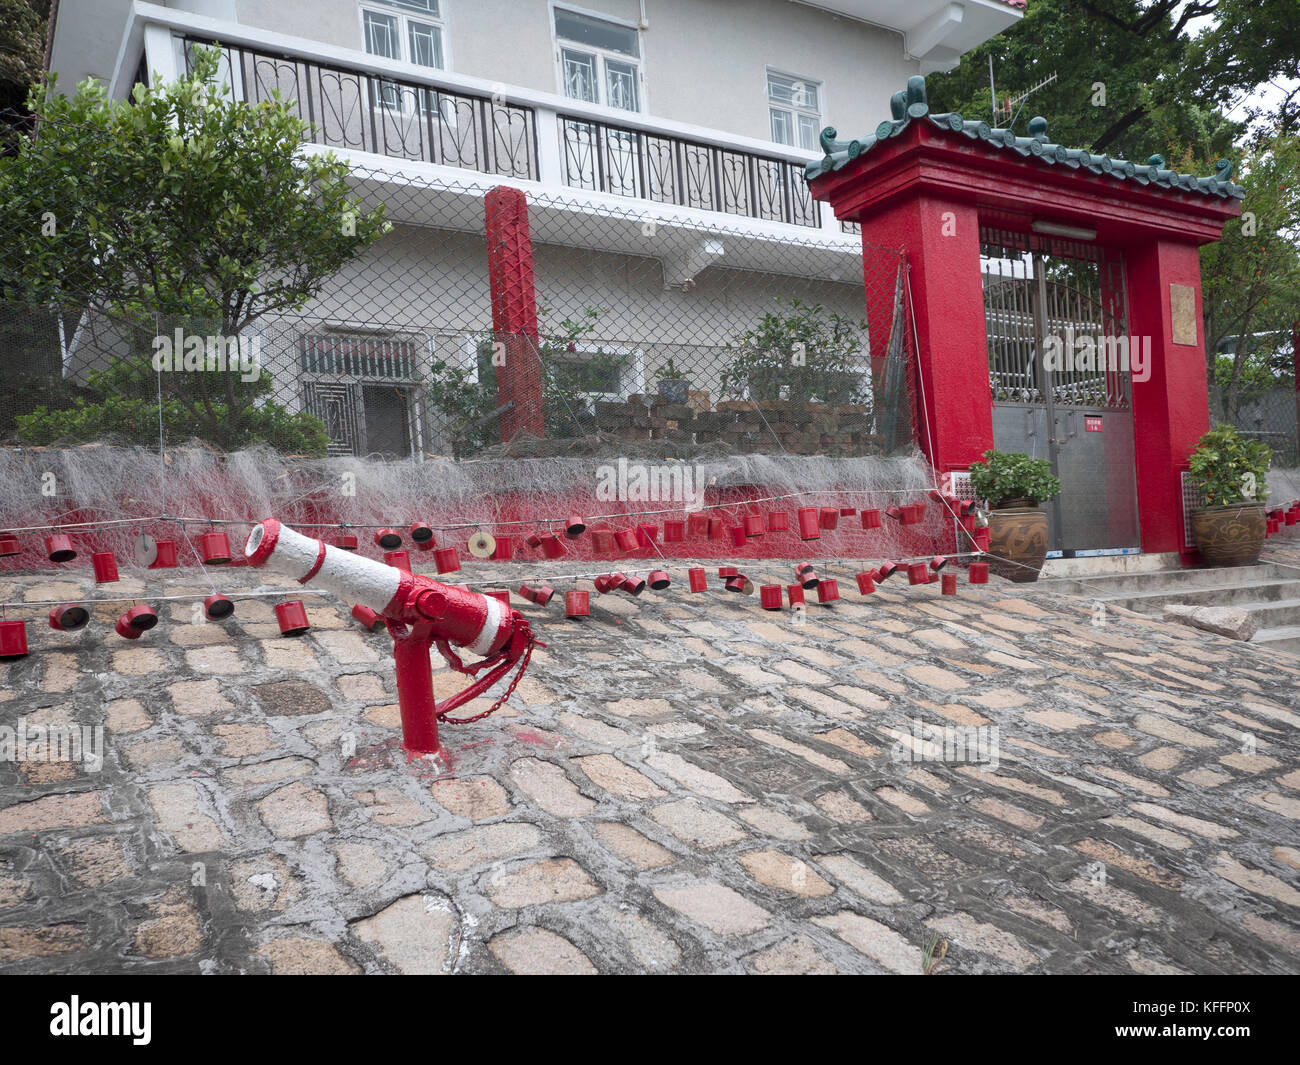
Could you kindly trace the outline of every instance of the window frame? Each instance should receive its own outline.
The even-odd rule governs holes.
[[[447,0],[437,0],[438,12],[437,17],[427,11],[407,6],[398,0],[360,0],[357,7],[362,49],[368,56],[405,64],[426,70],[449,72],[453,70],[447,12]],[[441,50],[442,66],[432,66],[415,62],[412,56],[409,25],[412,21],[423,26],[430,26],[437,30]],[[396,19],[398,55],[394,57],[372,52],[368,49],[367,14]],[[424,115],[431,109],[426,106],[423,93],[409,99],[407,93],[400,93],[400,105],[390,106],[385,100],[382,87],[372,82],[370,106],[388,113],[406,116],[414,114]],[[448,120],[444,109],[435,109],[444,123],[455,125],[454,117]],[[438,90],[429,89],[430,95]]]
[[[648,105],[645,74],[645,43],[638,23],[566,3],[561,3],[551,0],[548,6],[550,30],[559,95],[567,100],[599,106],[629,114],[648,114]],[[638,54],[633,56],[560,37],[556,23],[556,11],[579,15],[631,30],[635,34]],[[568,95],[563,54],[565,50],[592,56],[596,70],[597,96],[595,102]],[[609,76],[607,66],[608,62],[631,66],[634,72],[634,87],[637,105],[635,109],[616,107],[608,102]]]
[[[791,73],[775,67],[767,66],[764,72],[764,99],[768,114],[768,133],[772,143],[804,150],[815,151],[819,149],[818,138],[826,123],[826,90],[824,81]],[[769,82],[773,76],[795,82],[799,82],[816,89],[818,97],[817,108],[802,107],[789,103],[780,103],[772,99]],[[789,116],[794,142],[788,144],[775,139],[772,123],[773,111],[780,111]],[[799,142],[799,127],[798,120],[801,115],[815,117],[813,144],[805,146]]]

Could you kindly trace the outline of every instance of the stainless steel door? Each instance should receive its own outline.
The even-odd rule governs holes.
[[[1050,553],[1058,555],[1136,550],[1139,546],[1130,375],[1117,356],[1128,345],[1122,262],[1093,247],[982,230],[982,259],[995,447],[1048,459],[1062,483],[1061,493],[1048,505]]]

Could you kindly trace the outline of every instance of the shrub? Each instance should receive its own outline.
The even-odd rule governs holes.
[[[977,497],[987,500],[994,508],[1011,499],[1026,498],[1036,505],[1053,497],[1060,492],[1060,480],[1051,473],[1051,463],[1045,459],[1037,459],[1022,453],[1007,453],[991,449],[983,452],[982,461],[972,464],[970,468],[973,489]]]
[[[1271,449],[1264,443],[1243,437],[1233,425],[1222,425],[1201,436],[1189,459],[1189,470],[1208,507],[1259,502],[1268,497],[1265,479],[1271,463]]]

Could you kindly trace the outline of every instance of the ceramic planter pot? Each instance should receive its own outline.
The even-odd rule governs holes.
[[[987,549],[990,572],[1017,583],[1036,582],[1048,549],[1048,521],[1046,513],[1026,500],[1008,500],[989,513],[989,545]]]
[[[1258,561],[1265,537],[1266,513],[1263,504],[1254,503],[1209,507],[1194,511],[1191,516],[1191,530],[1194,543],[1208,566],[1232,566],[1251,565]]]

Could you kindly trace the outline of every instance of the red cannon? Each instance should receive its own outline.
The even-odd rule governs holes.
[[[250,566],[268,565],[304,585],[317,587],[381,614],[393,639],[404,746],[409,757],[439,753],[438,720],[459,724],[480,720],[495,711],[511,694],[527,668],[536,641],[524,617],[495,598],[410,573],[305,536],[269,518],[253,529],[244,548]],[[452,668],[471,676],[483,673],[467,687],[435,708],[430,650],[435,645]],[[448,718],[447,713],[490,688],[518,665],[519,671],[506,690],[487,711],[469,718]],[[482,656],[472,667],[462,662],[452,646]]]

